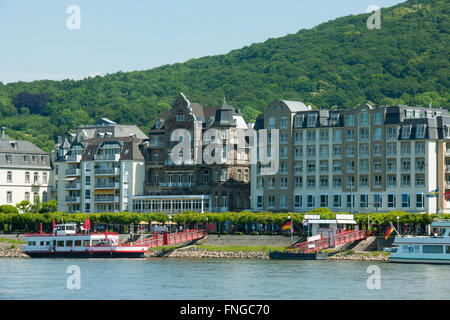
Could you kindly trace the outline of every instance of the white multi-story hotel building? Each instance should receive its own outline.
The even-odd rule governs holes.
[[[308,211],[315,208],[327,207],[334,211],[365,212],[401,210],[411,212],[424,212],[449,211],[450,205],[442,196],[443,190],[450,191],[450,116],[446,110],[429,108],[402,106],[385,106],[373,108],[365,103],[356,109],[342,110],[313,110],[300,102],[285,101],[279,100],[269,105],[266,112],[257,119],[254,130],[267,129],[279,129],[279,141],[272,141],[268,136],[269,146],[279,147],[279,172],[274,175],[261,175],[261,164],[252,166],[251,179],[251,195],[252,207],[257,210],[278,211]],[[441,198],[428,198],[425,194],[439,188]]]
[[[50,155],[28,141],[14,140],[9,139],[5,134],[4,128],[2,128],[2,134],[0,140],[0,205],[8,204],[14,206],[24,200],[27,200],[34,205],[38,198],[41,203],[50,200],[50,193],[51,185],[49,185],[51,172]]]
[[[131,206],[131,197],[143,194],[145,178],[145,163],[142,151],[142,143],[149,138],[135,126],[127,126],[119,125],[108,119],[102,119],[93,125],[81,127],[67,139],[56,146],[53,154],[55,181],[57,191],[58,211],[91,213],[96,212],[113,212],[128,211]]]

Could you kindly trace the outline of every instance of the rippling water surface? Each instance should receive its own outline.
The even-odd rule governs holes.
[[[450,299],[450,266],[440,265],[375,263],[380,268],[381,280],[381,289],[368,290],[367,279],[371,274],[367,273],[367,268],[374,263],[364,262],[336,261],[300,261],[208,259],[203,260],[149,259],[9,259],[0,259],[0,299],[190,299],[281,299],[286,300],[295,299]],[[66,283],[71,274],[65,272],[70,265],[77,265],[81,272],[81,286],[79,290],[67,288]]]

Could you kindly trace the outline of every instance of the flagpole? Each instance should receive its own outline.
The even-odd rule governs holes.
[[[391,221],[390,222],[390,223],[394,230],[396,231],[397,235],[401,236],[400,235],[400,234]]]

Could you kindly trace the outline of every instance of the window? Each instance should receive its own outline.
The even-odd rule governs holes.
[[[315,147],[313,146],[308,146],[307,149],[307,156],[310,158],[315,158]]]
[[[411,145],[408,141],[407,143],[402,143],[401,146],[401,151],[402,155],[410,155],[411,149]]]
[[[417,187],[424,187],[425,185],[425,181],[424,176],[420,176],[416,175],[415,180],[416,180],[415,185]]]
[[[288,121],[287,117],[283,117],[281,118],[280,127],[282,129],[287,129],[288,127]]]
[[[342,182],[341,178],[337,177],[334,177],[333,180],[333,184],[334,188],[341,188],[342,185],[341,180]]]
[[[221,180],[223,181],[227,181],[228,179],[228,173],[227,169],[222,169],[221,174]]]
[[[411,130],[411,126],[409,125],[406,125],[402,126],[402,134],[401,132],[402,139],[408,139],[410,138]]]
[[[418,194],[416,194],[416,208],[424,208],[424,194],[420,193]]]
[[[346,199],[347,204],[347,208],[353,208],[355,203],[355,195],[347,194]]]
[[[339,157],[341,156],[341,152],[342,148],[341,146],[334,146],[333,149],[333,156],[335,157]]]
[[[382,186],[382,176],[380,176],[376,175],[375,177],[374,175],[374,187],[377,188],[381,188]]]
[[[425,160],[423,159],[416,159],[416,171],[423,172],[424,170],[425,164]]]
[[[363,208],[367,208],[368,206],[368,194],[361,194],[360,197],[360,207]]]
[[[6,163],[12,163],[12,156],[10,155],[5,155],[6,161]]]
[[[347,114],[345,117],[345,122],[347,126],[354,126],[354,121],[355,119],[354,114]]]
[[[347,146],[346,155],[348,157],[354,157],[354,146]]]
[[[26,155],[24,157],[24,161],[25,163],[29,163],[30,161],[30,157]]]
[[[341,195],[339,195],[335,194],[334,196],[333,194],[333,207],[338,208],[342,207],[341,206]]]
[[[315,199],[314,195],[309,194],[308,196],[307,194],[307,204],[308,208],[316,207],[315,206]]]
[[[366,128],[362,128],[364,129],[360,129],[360,141],[368,141],[369,138],[368,133],[368,129]]]
[[[387,155],[390,156],[396,156],[397,152],[396,153],[397,149],[397,145],[394,143],[388,143],[387,146]]]
[[[313,177],[308,177],[308,182],[307,180],[308,184],[308,188],[315,188],[315,178]]]
[[[355,162],[353,161],[347,161],[346,164],[346,171],[347,173],[351,173],[354,172],[354,166]]]
[[[368,125],[368,119],[369,117],[368,112],[361,112],[359,115],[359,125]]]
[[[7,173],[7,182],[10,183],[12,182],[12,173],[13,172],[9,171]]]
[[[340,129],[337,129],[333,130],[333,141],[336,142],[341,143],[342,141],[342,131]]]
[[[295,144],[301,144],[303,141],[303,133],[302,131],[298,131],[296,132],[295,133]]]
[[[396,195],[394,194],[388,194],[388,207],[391,208],[396,207]]]
[[[396,170],[396,161],[394,160],[388,160],[387,163],[387,168],[388,172],[395,172]]]
[[[417,125],[416,130],[416,138],[421,139],[423,139],[425,137],[426,125],[427,124],[419,124],[421,125]]]
[[[7,191],[7,203],[12,203],[12,191]]]
[[[396,187],[396,176],[392,176],[390,175],[386,178],[388,178],[388,187]]]
[[[402,194],[402,205],[400,205],[404,208],[409,208],[410,206],[410,195],[408,194]]]
[[[320,205],[323,209],[324,208],[328,207],[328,195],[320,195]]]
[[[280,180],[280,188],[283,189],[287,189],[287,179],[288,181],[287,177],[281,177]]]
[[[378,208],[382,207],[382,198],[380,194],[374,194],[374,207]]]
[[[320,157],[323,158],[328,158],[328,153],[329,149],[328,145],[322,146],[324,145],[320,146]]]
[[[91,199],[91,191],[89,190],[85,190],[85,199]]]
[[[88,186],[91,185],[91,176],[85,176],[86,183],[84,183]]]
[[[275,178],[271,177],[273,178],[268,178],[268,189],[274,189],[275,185]]]
[[[280,135],[280,143],[283,144],[287,144],[288,142],[288,136],[287,132],[281,132]]]
[[[328,188],[328,177],[321,177],[320,180],[320,188]]]
[[[374,172],[381,172],[382,170],[382,163],[378,161],[375,161],[374,164]]]
[[[423,142],[416,142],[415,147],[415,154],[418,155],[424,155],[425,153],[425,146]]]
[[[315,127],[316,123],[316,121],[317,115],[315,114],[308,114],[307,119],[307,126],[310,127]]]
[[[302,177],[295,177],[295,188],[302,188],[302,179],[303,181]]]
[[[270,208],[274,208],[275,206],[275,196],[268,196],[268,207]]]
[[[315,143],[315,131],[310,130],[308,131],[307,132],[307,142],[310,143]]]
[[[328,171],[328,161],[321,161],[320,164],[320,172],[325,173],[329,172]]]
[[[373,132],[373,140],[378,141],[382,140],[382,135],[381,128],[375,128]]]
[[[257,207],[259,208],[263,208],[264,204],[264,196],[262,195],[258,195],[257,198]]]
[[[333,164],[333,172],[338,173],[342,172],[341,171],[341,162],[339,161],[334,161]]]
[[[275,127],[275,119],[274,117],[270,117],[268,120],[268,129],[274,129]]]
[[[280,173],[283,174],[287,174],[287,163],[285,162],[281,162],[280,165]]]
[[[287,208],[287,199],[285,195],[281,195],[283,196],[280,196],[280,208],[284,208],[283,209]]]
[[[354,178],[352,175],[351,177],[347,177],[347,182],[346,184],[348,189],[349,187],[351,190],[354,186]]]
[[[354,130],[352,129],[347,129],[347,141],[354,141]]]
[[[25,192],[25,199],[26,201],[30,201],[30,193],[29,192]]]
[[[359,171],[362,172],[368,172],[369,170],[369,161],[367,160],[360,160],[360,167]]]
[[[280,147],[280,159],[287,159],[288,155],[288,151],[287,147]]]
[[[360,147],[359,152],[359,156],[364,157],[368,157],[369,155],[369,148],[368,144],[361,144]]]
[[[294,174],[297,175],[301,175],[303,171],[303,169],[302,162],[296,162],[294,166]]]
[[[303,148],[301,147],[296,147],[295,150],[295,159],[301,159],[303,156]]]
[[[298,128],[302,127],[303,117],[303,115],[296,115],[294,118],[294,127]]]
[[[302,201],[302,195],[295,195],[294,198],[294,207],[297,208],[301,208],[303,206]]]
[[[410,175],[402,175],[402,187],[410,187]]]
[[[320,133],[320,141],[323,142],[328,142],[328,131],[326,130],[321,130]]]
[[[181,122],[185,120],[185,118],[184,114],[177,114],[176,116],[176,120],[177,122]]]
[[[382,123],[383,114],[379,112],[378,112],[374,114],[373,124],[376,125],[381,125]]]
[[[423,253],[432,254],[442,254],[443,252],[443,246],[441,245],[423,245]]]
[[[381,156],[382,154],[382,146],[379,144],[375,144],[374,146],[374,150],[373,152],[374,156]]]
[[[360,179],[360,187],[363,188],[368,188],[368,177],[366,176],[361,176]]]
[[[397,138],[397,128],[395,127],[391,127],[387,128],[387,139],[390,140],[396,140]]]

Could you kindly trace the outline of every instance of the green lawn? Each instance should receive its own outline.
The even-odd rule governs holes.
[[[17,244],[25,244],[28,242],[24,241],[16,240],[14,239],[0,238],[0,243]]]
[[[229,251],[236,252],[241,251],[245,252],[254,251],[263,251],[268,253],[270,251],[268,250],[275,251],[284,251],[286,247],[280,247],[258,246],[216,246],[200,245],[195,247],[202,249],[210,251]]]

